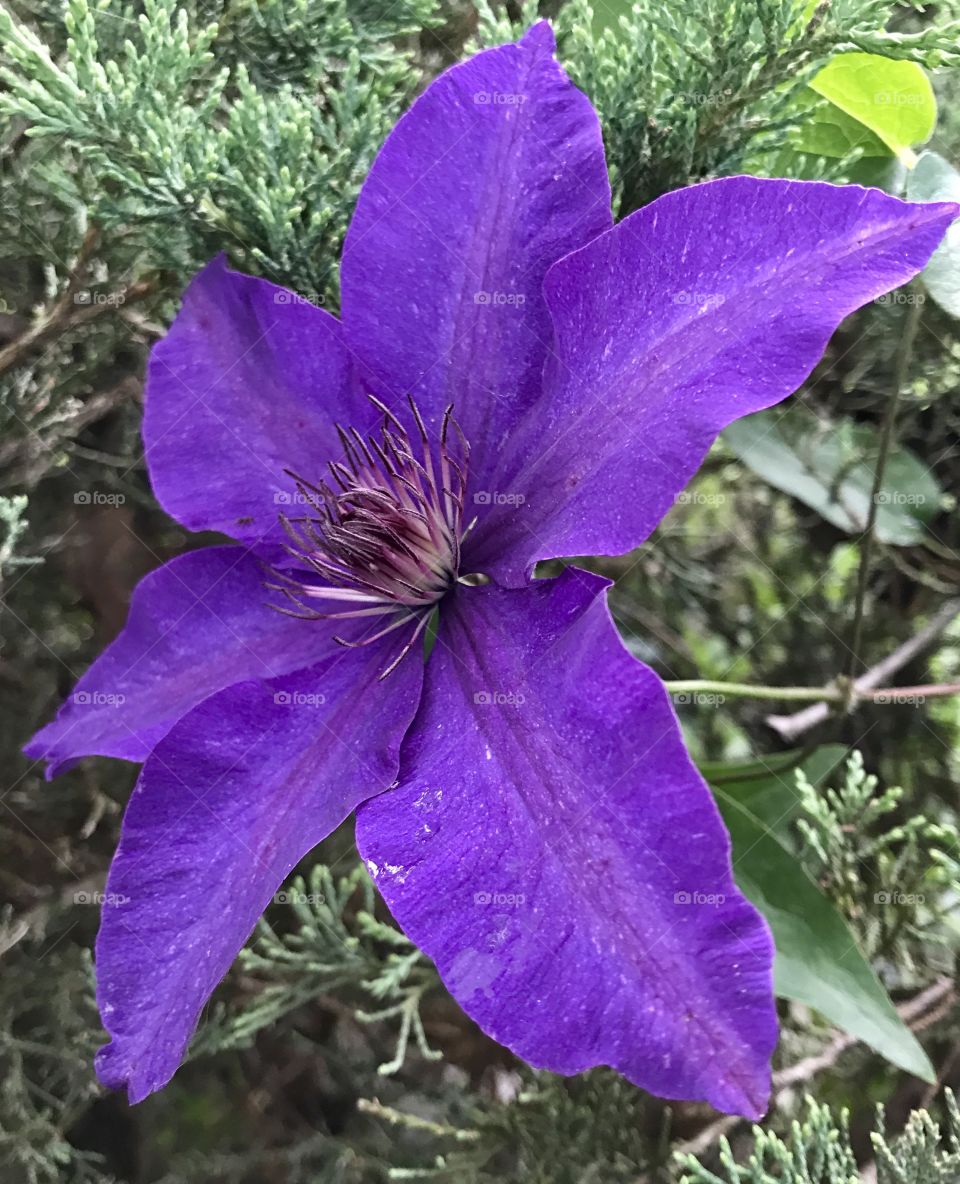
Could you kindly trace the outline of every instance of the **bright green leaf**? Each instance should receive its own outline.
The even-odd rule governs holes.
[[[807,113],[792,142],[792,146],[798,151],[818,156],[843,158],[857,148],[864,157],[891,159],[891,150],[878,136],[860,121],[808,89],[797,96],[796,106]]]
[[[863,53],[849,53],[836,56],[811,80],[810,87],[843,113],[870,131],[895,154],[911,159],[911,147],[924,143],[933,132],[937,116],[936,102],[930,82],[922,68],[914,63]]]
[[[786,413],[776,408],[749,416],[728,427],[722,437],[736,456],[764,480],[808,505],[836,527],[853,535],[865,530],[874,477],[874,464],[879,444],[876,428],[847,419],[825,423],[797,402]],[[926,465],[905,448],[897,448],[890,454],[878,498],[876,532],[878,539],[892,545],[914,545],[924,538],[924,524],[936,516],[943,493]],[[899,292],[882,299],[917,299],[911,294]]]
[[[944,239],[931,258],[921,277],[930,296],[951,315],[960,317],[960,221],[955,221],[948,230]],[[960,174],[944,158],[933,152],[924,152],[908,176],[906,194],[909,200],[921,202],[960,201]]]
[[[929,1082],[935,1081],[935,1073],[922,1047],[898,1015],[883,986],[859,951],[847,924],[773,832],[720,788],[713,790],[732,839],[734,872],[739,886],[768,921],[776,944],[774,983],[776,994],[808,1005],[833,1024],[870,1046],[893,1064]]]

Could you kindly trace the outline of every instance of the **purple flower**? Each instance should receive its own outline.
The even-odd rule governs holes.
[[[110,875],[97,950],[100,1010],[112,1040],[97,1056],[100,1078],[138,1100],[170,1080],[206,1001],[291,867],[354,810],[360,852],[401,927],[435,961],[445,984],[482,1028],[533,1065],[568,1074],[606,1063],[650,1091],[756,1117],[764,1111],[776,1034],[769,931],[732,881],[728,840],[708,790],[687,754],[661,681],[623,649],[606,607],[607,581],[571,566],[558,579],[532,579],[538,559],[639,546],[668,510],[726,423],[783,399],[807,377],[841,318],[917,273],[938,243],[957,207],[907,204],[875,190],[735,176],[671,193],[613,227],[600,130],[591,106],[554,61],[551,29],[541,22],[518,43],[485,52],[441,76],[397,125],[367,178],[343,251],[341,321],[287,291],[212,262],[190,285],[177,319],[150,359],[143,434],[157,499],[187,529],[222,531],[237,542],[186,553],[150,574],[135,591],[126,628],[80,681],[71,700],[26,750],[56,770],[91,752],[144,762]],[[439,607],[437,644],[425,664],[420,634]]]

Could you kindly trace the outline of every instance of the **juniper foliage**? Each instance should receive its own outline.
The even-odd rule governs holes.
[[[848,1114],[844,1110],[836,1117],[829,1107],[807,1098],[804,1119],[795,1121],[786,1140],[755,1126],[753,1151],[742,1161],[736,1159],[726,1138],[721,1140],[720,1156],[722,1176],[709,1170],[691,1156],[680,1157],[684,1170],[679,1184],[861,1184],[862,1178],[850,1141]],[[882,1109],[878,1113],[878,1127],[870,1135],[876,1161],[876,1184],[952,1184],[960,1170],[960,1113],[953,1092],[946,1090],[947,1119],[944,1128],[924,1110],[913,1111],[901,1136],[889,1142],[884,1134]]]
[[[903,788],[893,786],[878,792],[878,778],[866,772],[861,752],[853,752],[845,766],[843,783],[838,789],[815,789],[800,770],[796,776],[802,814],[796,824],[803,841],[802,857],[813,875],[854,925],[862,947],[894,985],[916,986],[935,974],[951,972],[958,901],[960,897],[960,833],[953,821],[937,822],[920,813],[898,818],[904,798]]]

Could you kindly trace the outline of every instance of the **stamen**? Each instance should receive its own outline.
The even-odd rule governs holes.
[[[308,513],[294,518],[279,516],[290,543],[285,548],[318,582],[275,570],[271,587],[294,606],[273,605],[279,612],[308,619],[394,618],[382,628],[358,640],[334,639],[350,649],[369,645],[407,625],[411,636],[380,676],[384,678],[398,666],[425,629],[434,606],[458,579],[469,456],[469,446],[449,407],[444,410],[437,440],[432,444],[425,421],[412,398],[408,400],[417,448],[399,416],[372,394],[368,399],[383,415],[379,436],[364,437],[354,428],[336,427],[344,457],[328,464],[329,480],[314,484],[288,470]],[[325,613],[315,606],[325,599],[345,607]]]

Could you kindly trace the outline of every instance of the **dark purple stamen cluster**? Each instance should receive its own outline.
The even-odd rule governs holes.
[[[294,608],[276,606],[281,612],[308,619],[391,618],[387,625],[358,640],[336,639],[342,646],[363,646],[410,624],[411,634],[380,677],[386,677],[406,655],[426,627],[432,609],[458,578],[469,448],[448,406],[443,417],[435,451],[414,400],[408,400],[420,445],[416,451],[408,429],[382,402],[370,395],[371,402],[384,414],[380,437],[364,437],[356,430],[337,427],[345,460],[328,464],[330,478],[314,485],[293,472],[300,498],[311,512],[295,518],[281,514],[282,523],[293,544],[288,550],[318,578],[317,583],[276,571],[279,582],[268,586],[284,594]],[[345,601],[353,607],[331,613],[315,607],[317,601]]]

